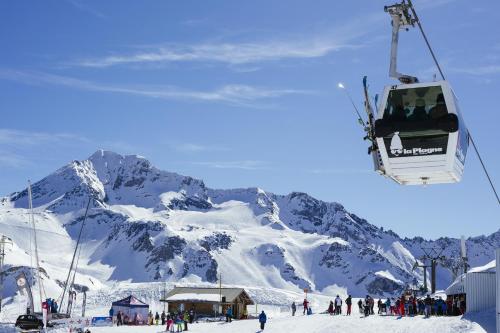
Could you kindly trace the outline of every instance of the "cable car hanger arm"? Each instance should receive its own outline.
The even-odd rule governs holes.
[[[394,5],[384,7],[384,11],[388,13],[392,19],[392,32],[391,49],[390,60],[389,77],[397,79],[402,83],[414,83],[418,82],[418,78],[413,76],[400,73],[397,70],[397,56],[398,52],[399,30],[402,29],[408,30],[408,26],[414,26],[416,20],[412,18],[410,12],[408,11],[412,4],[408,5],[403,0],[402,2]]]

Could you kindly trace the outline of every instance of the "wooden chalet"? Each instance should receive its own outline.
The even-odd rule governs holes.
[[[243,288],[206,288],[184,287],[174,287],[166,296],[165,300],[168,304],[168,312],[188,311],[192,309],[199,315],[213,316],[219,314],[219,307],[221,306],[224,314],[227,308],[232,307],[233,318],[238,319],[242,318],[245,308],[249,305],[254,305],[254,302]]]

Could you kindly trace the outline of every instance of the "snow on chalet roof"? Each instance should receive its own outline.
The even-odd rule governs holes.
[[[172,301],[187,301],[208,302],[219,302],[220,300],[220,295],[218,294],[208,294],[188,293],[181,293],[170,296],[166,300],[167,302]]]
[[[167,302],[182,301],[212,302],[220,302],[221,296],[224,297],[226,302],[234,302],[239,297],[244,300],[246,304],[252,305],[254,303],[247,293],[243,288],[207,288],[185,287],[175,287],[167,294],[166,299]]]

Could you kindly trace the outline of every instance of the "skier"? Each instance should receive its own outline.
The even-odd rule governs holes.
[[[163,311],[161,315],[161,324],[162,326],[165,325],[165,321],[166,317],[165,311]]]
[[[188,322],[190,321],[190,317],[188,311],[186,310],[183,317],[184,325],[184,330],[187,331],[188,331]]]
[[[340,315],[341,313],[342,300],[341,299],[338,294],[337,297],[335,299],[335,313],[336,315]]]
[[[260,326],[261,330],[264,330],[265,324],[267,320],[267,317],[263,309],[260,315],[259,314],[259,318]]]
[[[149,311],[148,316],[148,325],[152,325],[153,320],[153,316],[152,311]]]
[[[118,311],[117,318],[117,326],[119,326],[123,325],[122,319],[122,315],[121,311]]]
[[[109,311],[109,318],[110,316],[112,320],[112,324],[114,322],[113,315],[113,308],[111,307]]]
[[[329,306],[327,310],[327,312],[331,315],[335,314],[334,313],[334,306],[333,301],[330,301]]]
[[[377,302],[378,314],[380,315],[382,311],[382,301],[380,298]]]
[[[345,302],[347,306],[347,314],[348,316],[351,315],[352,298],[350,294],[347,299],[346,298]]]
[[[158,312],[156,312],[155,317],[155,324],[158,325],[159,325],[160,315],[159,316]]]
[[[191,308],[189,312],[189,320],[190,324],[192,324],[194,320],[195,315],[195,311],[194,308]]]
[[[429,318],[431,310],[431,307],[432,301],[429,294],[427,296],[424,301],[425,307],[425,318]]]
[[[232,307],[229,307],[226,312],[226,321],[230,323],[232,322],[232,315],[233,315],[232,311]]]
[[[292,316],[294,316],[296,311],[296,305],[294,301],[291,306],[292,312]]]
[[[400,307],[399,312],[400,310],[400,316],[405,316],[405,307],[407,310],[406,300],[404,296],[405,295],[401,296],[400,303]]]
[[[385,303],[385,315],[388,315],[389,313],[390,310],[392,315],[391,303],[390,299],[388,297]]]
[[[182,315],[180,312],[176,318],[175,322],[177,327],[177,332],[182,332],[183,328],[183,324]]]
[[[308,310],[308,306],[309,302],[308,303],[307,299],[304,299],[303,304],[303,315],[306,314],[307,310]]]
[[[443,300],[441,300],[442,314],[446,316],[448,313],[447,303]]]
[[[248,311],[246,307],[246,305],[243,310],[242,320],[243,319],[248,319]]]
[[[166,326],[166,331],[170,331],[169,330],[170,327],[173,332],[174,322],[171,315],[169,314],[167,315]]]
[[[447,315],[452,315],[452,311],[453,305],[452,297],[447,297],[446,304],[447,302],[447,307],[446,305],[447,311]]]
[[[367,295],[364,300],[363,303],[364,309],[364,313],[365,317],[369,316],[370,314],[370,297],[371,296]]]
[[[358,304],[358,306],[360,314],[363,314],[363,301],[360,299],[357,304]]]

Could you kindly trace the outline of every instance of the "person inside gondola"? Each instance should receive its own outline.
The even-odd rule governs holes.
[[[415,107],[411,116],[410,115],[410,120],[414,120],[419,121],[428,119],[428,115],[425,108],[425,100],[421,98],[417,98],[415,102]]]
[[[386,119],[392,121],[405,121],[407,118],[407,112],[408,110],[404,108],[403,103],[403,99],[401,95],[397,93],[394,93],[389,99],[388,103],[388,107],[384,113],[384,119]]]
[[[402,105],[397,105],[393,111],[390,119],[394,121],[405,121],[406,119],[406,112]]]
[[[436,105],[430,110],[429,115],[431,119],[436,119],[448,114],[447,108],[445,102],[444,97],[442,93],[440,93],[437,97],[436,101]]]

